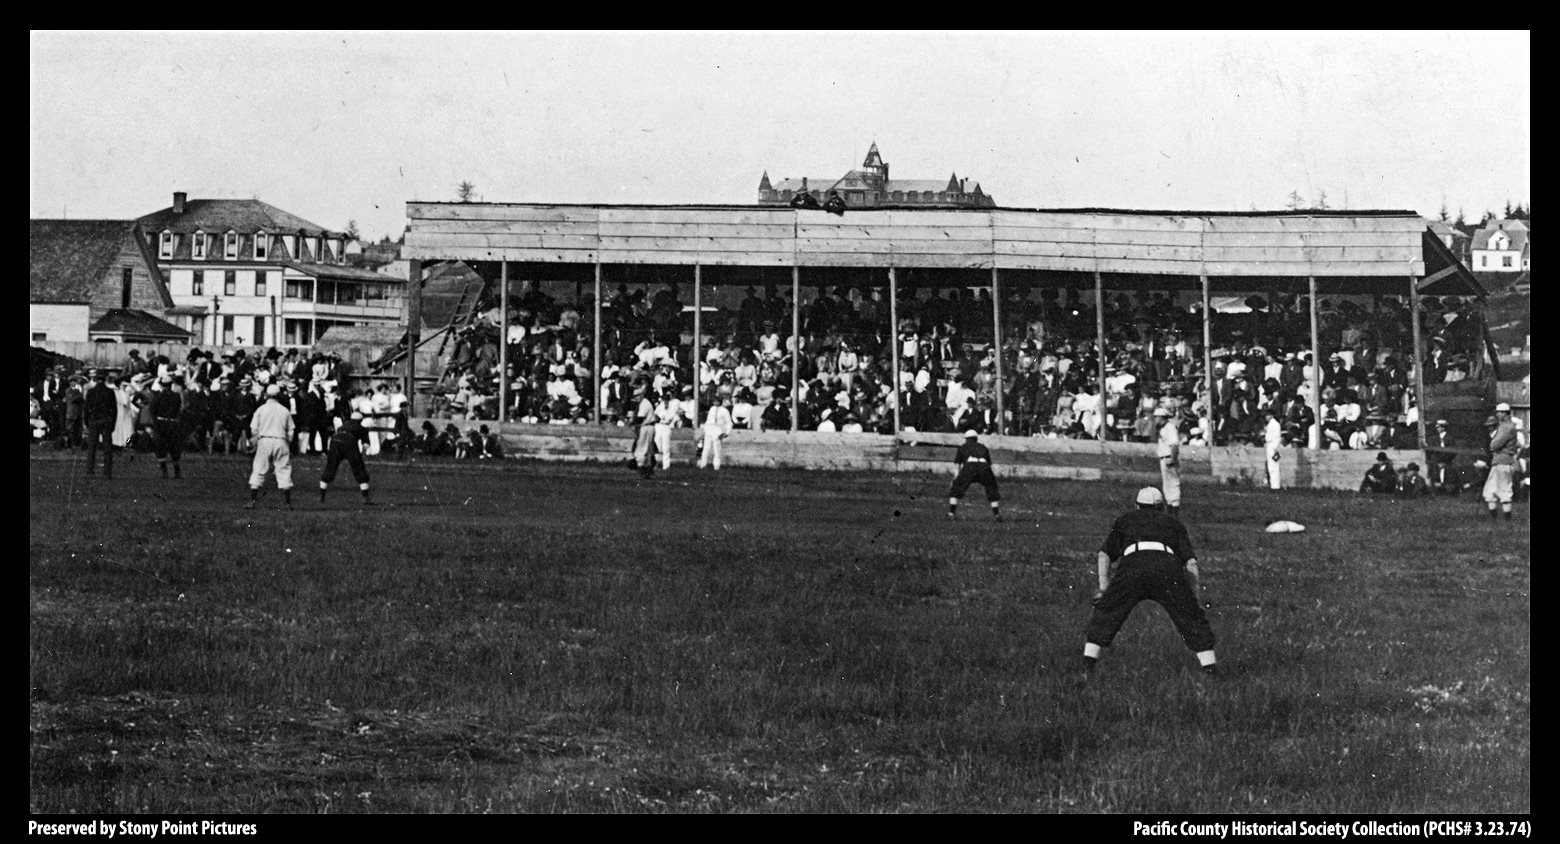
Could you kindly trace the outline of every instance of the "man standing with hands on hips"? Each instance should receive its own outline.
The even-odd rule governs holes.
[[[1091,619],[1087,627],[1083,661],[1086,671],[1091,671],[1137,604],[1143,600],[1152,600],[1164,607],[1188,647],[1194,651],[1205,674],[1216,674],[1215,637],[1200,602],[1199,568],[1186,529],[1179,520],[1164,512],[1165,500],[1159,489],[1145,486],[1136,496],[1137,508],[1117,518],[1097,555],[1098,587]]]

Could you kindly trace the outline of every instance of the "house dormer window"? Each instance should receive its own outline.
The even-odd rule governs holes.
[[[317,262],[320,260],[320,239],[316,237],[309,237],[307,240],[307,246],[310,260]]]
[[[297,248],[297,237],[294,235],[282,235],[282,243],[288,257],[295,259],[298,257]]]
[[[225,233],[224,244],[224,258],[227,260],[236,260],[238,257],[239,245],[239,237],[236,231],[230,230]]]
[[[266,260],[268,255],[269,237],[267,233],[262,230],[254,235],[254,258],[257,260]]]
[[[207,246],[206,235],[203,231],[197,230],[192,237],[192,259],[197,260],[205,260],[207,256],[206,251]]]
[[[165,230],[161,232],[159,242],[159,258],[164,259],[169,259],[173,257],[174,249],[174,234],[169,230]]]

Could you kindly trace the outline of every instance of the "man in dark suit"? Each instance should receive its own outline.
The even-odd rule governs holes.
[[[106,385],[102,371],[94,369],[90,372],[91,387],[87,390],[84,402],[84,410],[87,432],[87,475],[95,474],[96,455],[99,447],[103,448],[104,478],[112,478],[112,466],[114,449],[112,435],[118,416],[118,403],[114,390]]]

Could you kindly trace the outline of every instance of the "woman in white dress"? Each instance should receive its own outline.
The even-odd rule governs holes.
[[[115,397],[119,407],[115,426],[111,435],[112,444],[117,448],[124,448],[128,446],[135,432],[136,422],[139,412],[139,406],[136,401],[137,392],[133,383],[128,380],[123,380],[116,386]]]

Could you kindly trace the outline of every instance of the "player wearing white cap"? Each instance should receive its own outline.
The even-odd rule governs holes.
[[[1496,405],[1496,424],[1491,434],[1490,451],[1490,471],[1482,492],[1482,497],[1487,506],[1491,518],[1498,518],[1502,511],[1508,520],[1512,519],[1513,485],[1513,474],[1520,446],[1517,430],[1512,421],[1511,405],[1503,402]]]
[[[291,510],[291,494],[292,482],[290,460],[290,448],[294,435],[294,424],[291,412],[280,403],[280,386],[272,384],[265,388],[266,402],[255,411],[250,421],[249,430],[255,441],[255,454],[249,481],[250,501],[245,505],[247,509],[254,509],[267,473],[274,472],[278,487],[283,493],[285,507]]]
[[[1137,604],[1145,598],[1163,605],[1188,647],[1194,651],[1205,673],[1215,673],[1215,637],[1199,601],[1200,586],[1198,564],[1186,529],[1178,519],[1164,512],[1164,497],[1158,488],[1145,487],[1136,495],[1137,508],[1117,518],[1097,555],[1098,588],[1095,594],[1093,613],[1087,628],[1084,655],[1085,668],[1091,671]]]
[[[992,460],[989,450],[978,441],[978,431],[969,430],[964,433],[965,441],[956,452],[955,461],[958,471],[949,492],[948,519],[954,519],[959,502],[972,483],[979,483],[983,488],[995,519],[1001,521],[1000,496],[995,476],[992,470]]]

